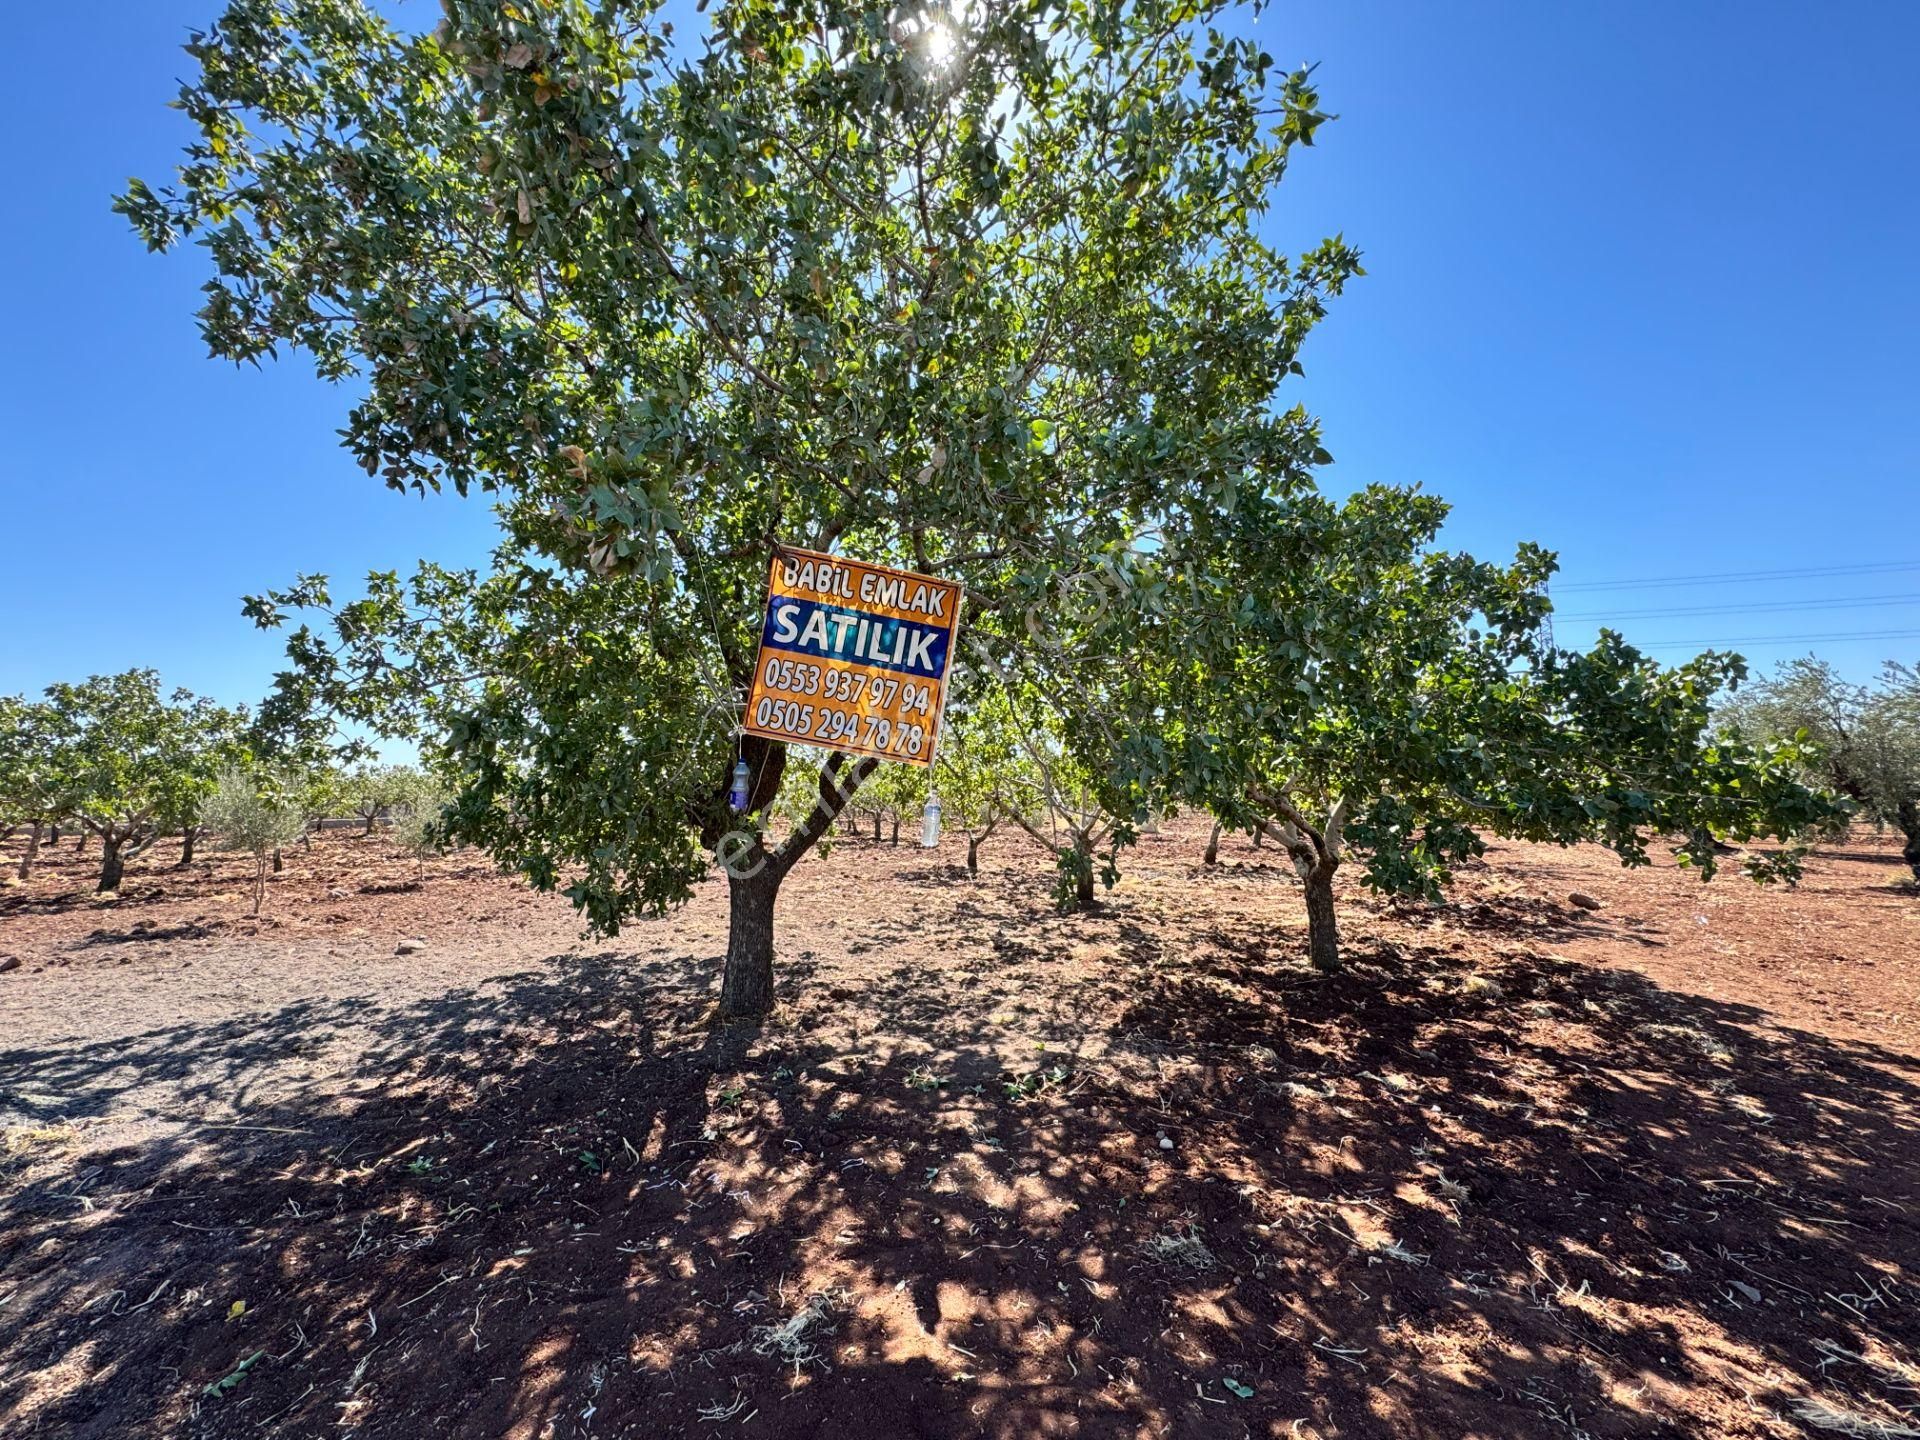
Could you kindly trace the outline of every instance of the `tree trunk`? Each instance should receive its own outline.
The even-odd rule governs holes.
[[[51,848],[57,848],[61,837],[61,830],[59,824],[55,824],[50,827],[50,837],[48,843]]]
[[[199,831],[198,827],[190,826],[184,830],[181,855],[177,867],[187,867],[193,863],[196,842]]]
[[[1085,835],[1075,834],[1071,848],[1073,860],[1074,894],[1073,910],[1081,912],[1088,911],[1094,908],[1096,901],[1093,858],[1091,844]]]
[[[891,818],[890,843],[896,847],[899,843],[899,835],[901,820],[897,811]]]
[[[1207,866],[1215,866],[1218,862],[1219,843],[1222,829],[1221,823],[1216,820],[1213,825],[1203,858],[1203,864]]]
[[[755,873],[729,875],[729,932],[719,1006],[722,1020],[749,1019],[765,1015],[772,1008],[774,979],[773,954],[774,913],[781,875],[771,861],[763,858]]]
[[[1322,860],[1305,871],[1303,877],[1308,918],[1310,959],[1315,969],[1326,974],[1338,973],[1342,968],[1337,920],[1332,880],[1339,861]]]
[[[119,890],[123,878],[125,863],[122,851],[124,841],[111,835],[102,835],[102,864],[96,891],[100,893]]]
[[[76,843],[75,852],[76,857],[85,853],[90,832],[84,828],[79,831]]]
[[[881,840],[882,820],[882,814],[876,810],[873,815],[873,840],[876,844]]]
[[[1899,805],[1896,814],[1897,823],[1906,838],[1903,850],[1903,858],[1912,871],[1916,880],[1920,880],[1920,801],[1902,800]]]
[[[719,1014],[724,1021],[750,1019],[765,1015],[773,1005],[773,916],[779,888],[788,870],[846,813],[847,803],[879,762],[867,757],[851,763],[844,752],[833,752],[820,776],[816,802],[775,852],[767,852],[764,836],[726,829],[736,818],[723,809],[731,778],[726,776],[705,807],[701,843],[711,847],[729,877],[729,937],[722,975]],[[784,744],[747,736],[742,751],[754,779],[750,789],[749,812],[761,809],[778,794],[787,758]]]
[[[979,871],[978,854],[982,836],[969,836],[966,863],[969,874],[977,877]]]
[[[255,853],[255,871],[253,889],[252,915],[256,917],[260,914],[262,906],[266,881],[266,856]]]
[[[1263,848],[1264,840],[1264,828],[1256,826],[1253,832],[1253,844],[1254,848]]]
[[[365,827],[362,835],[370,835],[374,832],[378,811],[365,814]]]
[[[37,856],[40,845],[42,825],[36,821],[31,826],[27,843],[17,870],[17,878],[22,881],[29,879],[32,865]]]
[[[281,849],[277,847],[273,850],[272,857],[272,869],[273,873],[278,874],[282,872],[283,868],[283,861]]]

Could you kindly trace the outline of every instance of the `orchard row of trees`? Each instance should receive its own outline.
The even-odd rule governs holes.
[[[352,814],[369,834],[385,820],[408,849],[423,857],[437,847],[432,828],[449,793],[430,772],[407,765],[278,764],[253,754],[265,746],[243,710],[228,710],[179,690],[162,702],[154,673],[139,671],[51,689],[43,701],[0,697],[0,815],[28,833],[16,877],[26,879],[48,831],[57,845],[60,825],[102,838],[103,884],[162,833],[179,835],[183,867],[206,834],[255,857],[257,911],[269,862],[323,818]],[[865,821],[895,843],[937,793],[947,826],[965,839],[967,871],[978,874],[981,847],[996,834],[1023,833],[1056,857],[1060,871],[1058,898],[1064,909],[1092,904],[1096,874],[1111,884],[1118,874],[1118,837],[1127,827],[1106,809],[1091,776],[1082,773],[1042,696],[1029,693],[1020,704],[1006,686],[980,686],[949,715],[943,752],[934,768],[882,767],[853,794],[840,814],[841,828],[855,834]],[[1849,684],[1827,662],[1803,657],[1748,685],[1717,710],[1718,731],[1812,744],[1801,751],[1806,781],[1844,797],[1859,817],[1902,834],[1905,859],[1920,879],[1920,670],[1888,662],[1877,686]],[[771,810],[791,828],[803,824],[815,803],[813,779],[824,756],[816,753],[789,774]],[[1248,831],[1297,848],[1299,838],[1256,816]],[[103,767],[85,758],[112,746],[117,762]],[[103,857],[114,834],[125,835],[115,859]],[[1211,861],[1223,823],[1216,819],[1207,857]]]
[[[100,843],[99,892],[118,890],[128,863],[166,836],[180,837],[179,865],[190,865],[204,836],[254,852],[262,868],[321,818],[350,814],[362,817],[369,832],[381,817],[401,823],[411,848],[429,844],[431,836],[414,830],[437,820],[445,793],[440,781],[419,767],[341,763],[333,747],[316,744],[314,726],[305,726],[297,741],[242,707],[228,708],[185,690],[164,692],[157,671],[139,669],[49,687],[40,699],[0,695],[0,827],[27,832],[15,878],[27,880],[44,843],[57,843],[63,828]]]
[[[1806,776],[1811,751],[1799,738],[1716,731],[1713,704],[1745,674],[1735,655],[1663,668],[1611,633],[1580,654],[1556,648],[1544,624],[1553,556],[1533,545],[1501,565],[1436,548],[1445,505],[1411,485],[1324,495],[1319,424],[1279,396],[1328,306],[1363,270],[1341,235],[1287,256],[1262,231],[1281,179],[1328,119],[1310,71],[1279,69],[1228,0],[846,7],[837,0],[719,0],[679,36],[656,0],[541,6],[449,0],[431,33],[401,29],[363,0],[239,0],[188,48],[196,66],[177,103],[197,133],[172,184],[133,183],[117,205],[151,248],[198,238],[213,264],[199,323],[212,353],[239,362],[301,351],[326,378],[357,377],[345,446],[390,487],[489,492],[504,533],[490,570],[374,576],[366,596],[338,605],[319,576],[248,602],[257,624],[296,623],[278,699],[431,741],[459,788],[448,829],[573,901],[600,931],[680,903],[721,854],[732,903],[721,1012],[753,1016],[771,1005],[778,887],[875,777],[875,763],[736,735],[770,555],[782,541],[957,578],[969,594],[947,767],[995,769],[1016,750],[1044,806],[952,778],[946,793],[968,826],[1023,825],[1055,849],[1068,904],[1088,904],[1149,812],[1193,806],[1282,844],[1306,886],[1314,962],[1339,964],[1332,878],[1350,863],[1382,891],[1432,895],[1488,835],[1605,843],[1640,864],[1652,836],[1674,834],[1705,875],[1723,839],[1803,839],[1841,812]],[[1747,862],[1756,879],[1792,872],[1793,844]],[[753,776],[745,815],[727,802],[735,760]]]

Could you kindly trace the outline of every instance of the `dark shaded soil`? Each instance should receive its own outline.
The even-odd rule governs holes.
[[[374,841],[327,837],[276,881],[264,922],[247,921],[238,865],[136,869],[118,904],[96,905],[70,859],[0,897],[0,1041],[0,1433],[71,1436],[1103,1436],[1728,1437],[1836,1433],[1819,1422],[1920,1426],[1919,909],[1888,846],[1857,836],[1791,893],[1618,867],[1596,852],[1501,848],[1445,909],[1391,907],[1343,894],[1352,972],[1329,980],[1306,969],[1299,888],[1267,852],[1232,844],[1217,869],[1197,864],[1205,833],[1180,823],[1147,842],[1097,915],[1053,916],[1045,858],[998,845],[977,883],[941,855],[854,842],[797,871],[782,902],[781,1010],[756,1032],[707,1024],[725,922],[719,885],[674,918],[584,945],[568,910],[456,856],[410,889],[411,864]]]

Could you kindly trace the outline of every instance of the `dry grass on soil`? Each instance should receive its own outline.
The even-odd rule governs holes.
[[[1198,865],[1204,833],[1183,822],[1145,843],[1097,915],[1052,916],[1044,857],[999,845],[976,883],[941,852],[847,842],[797,871],[782,902],[781,1010],[754,1032],[708,1026],[725,899],[715,883],[683,914],[588,943],[565,906],[454,856],[418,885],[383,840],[334,835],[291,857],[260,922],[246,920],[242,864],[225,856],[183,872],[150,854],[110,904],[84,893],[89,864],[63,846],[30,884],[1,892],[0,1073],[0,1433],[11,1436],[631,1436],[1720,1437],[1920,1434],[1919,906],[1889,846],[1865,835],[1823,855],[1797,893],[1697,882],[1668,865],[1629,874],[1599,852],[1500,847],[1444,910],[1344,899],[1352,973],[1329,981],[1304,968],[1300,892],[1270,851],[1230,844],[1218,869]]]

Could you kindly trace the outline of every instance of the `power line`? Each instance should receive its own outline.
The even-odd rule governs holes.
[[[1635,642],[1636,648],[1651,649],[1702,646],[1791,644],[1861,640],[1911,639],[1920,638],[1920,629],[1795,634],[1793,635],[1768,635]]]
[[[1920,603],[1920,593],[1754,602],[1746,604],[1673,607],[1618,611],[1555,612],[1561,621],[1664,618],[1677,616],[1735,614],[1765,611],[1787,611],[1833,609],[1879,605],[1909,605]]]
[[[1643,588],[1662,588],[1809,578],[1912,572],[1920,570],[1920,561],[1907,562],[1885,562],[1790,569],[1762,570],[1564,583],[1549,583],[1556,592],[1619,590]]]

